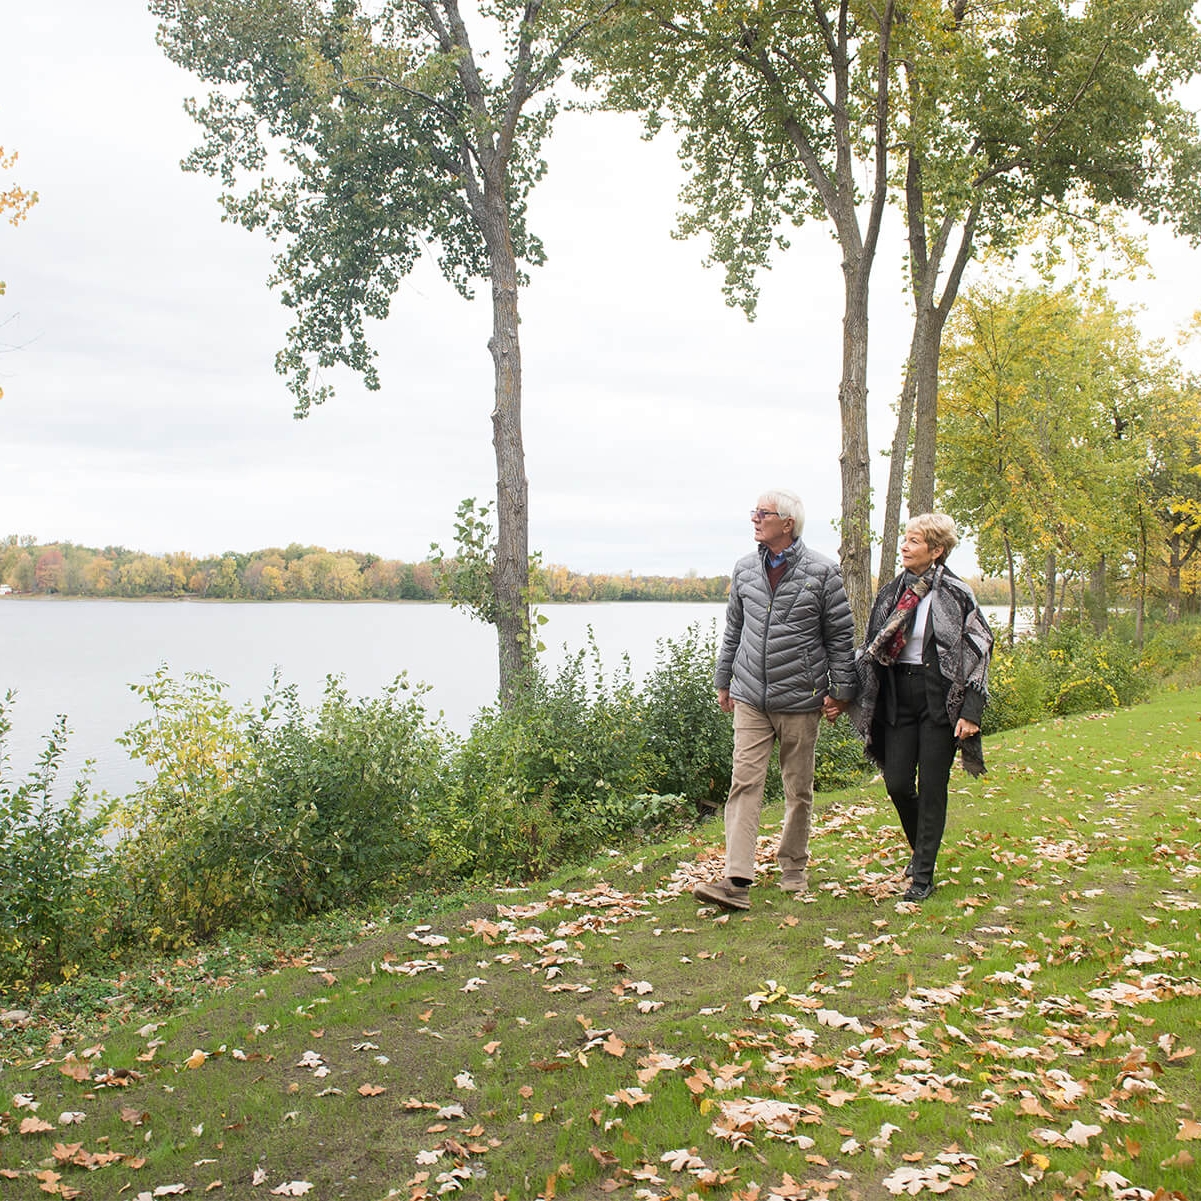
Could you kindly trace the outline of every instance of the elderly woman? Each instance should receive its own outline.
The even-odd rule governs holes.
[[[949,773],[958,747],[964,768],[974,776],[984,772],[979,723],[987,700],[988,668],[994,638],[970,588],[944,564],[957,539],[954,522],[942,514],[924,514],[909,520],[900,549],[903,572],[880,589],[872,608],[864,644],[856,659],[861,691],[850,718],[865,740],[867,755],[878,763],[913,854],[906,875],[912,878],[903,899],[921,903],[933,894],[935,866],[946,822]]]

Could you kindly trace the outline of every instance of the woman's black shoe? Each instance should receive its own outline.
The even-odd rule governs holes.
[[[909,902],[921,902],[927,899],[933,895],[935,889],[933,884],[923,885],[912,883],[902,897],[903,900]]]

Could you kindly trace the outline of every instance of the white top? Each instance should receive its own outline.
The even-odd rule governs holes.
[[[904,664],[920,665],[922,661],[922,651],[929,614],[933,596],[931,591],[924,596],[919,603],[909,635],[896,662]]]

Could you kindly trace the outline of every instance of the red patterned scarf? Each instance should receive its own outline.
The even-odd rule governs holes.
[[[885,667],[895,664],[908,638],[914,619],[916,610],[922,599],[929,591],[933,582],[934,573],[933,569],[905,588],[889,616],[872,642],[866,649],[867,655]]]

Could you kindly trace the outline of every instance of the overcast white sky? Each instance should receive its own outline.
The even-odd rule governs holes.
[[[492,497],[490,316],[486,299],[464,303],[431,267],[404,283],[388,323],[375,329],[384,389],[372,395],[352,381],[303,423],[293,420],[291,398],[271,365],[290,315],[265,286],[272,247],[263,237],[220,223],[214,181],[181,172],[178,162],[199,139],[181,104],[205,89],[162,57],[143,0],[57,0],[52,5],[6,4],[0,15],[0,144],[21,157],[0,182],[38,190],[41,200],[21,226],[0,225],[0,344],[0,534],[202,555],[300,542],[420,560],[434,540],[450,545],[458,500]],[[746,511],[763,487],[778,484],[799,490],[808,507],[807,541],[834,555],[839,486],[837,392],[842,301],[838,255],[824,228],[805,232],[767,280],[756,323],[723,305],[718,272],[703,270],[704,245],[671,240],[679,173],[669,142],[642,143],[633,120],[572,115],[560,120],[531,214],[550,256],[523,295],[524,423],[531,504],[531,547],[578,571],[721,574],[751,543]],[[873,450],[887,446],[907,336],[895,212],[874,282],[870,388]],[[1148,331],[1167,336],[1196,309],[1199,253],[1163,238],[1155,247],[1159,279],[1129,294],[1146,305]],[[887,460],[874,458],[873,481],[882,496]]]

